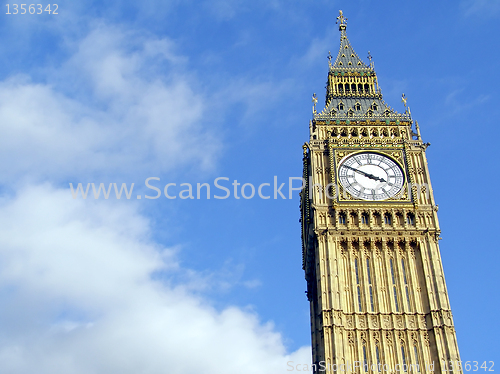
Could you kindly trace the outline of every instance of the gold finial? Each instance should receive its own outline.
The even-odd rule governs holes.
[[[316,94],[314,93],[312,97],[313,107],[313,113],[316,113],[316,105],[318,101],[317,98]]]
[[[340,21],[339,30],[345,30],[346,26],[346,24],[347,18],[343,15],[343,11],[341,10],[339,10],[339,15],[337,18],[336,24],[338,24]]]
[[[372,60],[373,57],[372,56],[369,50],[368,52],[368,58],[370,62],[370,66],[373,70],[374,68],[374,64]]]
[[[402,95],[402,102],[404,103],[405,109],[407,105],[407,99],[404,93]]]

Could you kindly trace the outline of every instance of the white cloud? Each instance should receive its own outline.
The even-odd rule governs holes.
[[[500,3],[496,0],[462,0],[460,5],[466,16],[477,14],[490,17],[498,15],[500,12]]]
[[[49,184],[39,185],[40,181],[50,180],[57,185],[69,179],[134,176],[138,173],[176,171],[186,167],[211,169],[221,147],[213,129],[205,129],[202,122],[209,117],[207,99],[200,94],[195,79],[184,71],[185,58],[176,54],[171,41],[100,25],[74,46],[74,53],[55,70],[49,69],[46,82],[33,82],[29,76],[18,75],[0,83],[0,183],[13,190],[28,186],[0,199],[0,323],[0,367],[7,373],[73,374],[102,373],[218,373],[286,373],[288,360],[298,363],[310,363],[310,347],[305,347],[291,354],[287,353],[281,337],[271,323],[262,323],[253,312],[235,307],[217,311],[203,295],[204,288],[188,284],[194,279],[206,279],[204,275],[179,267],[173,249],[164,248],[152,240],[149,221],[139,213],[137,201],[73,200],[69,189],[59,190]],[[263,85],[235,100],[248,100],[251,108],[260,108]],[[187,273],[186,283],[168,284],[168,276]],[[239,287],[256,287],[260,284],[256,281],[239,282]],[[154,275],[162,272],[163,283]],[[225,279],[211,274],[210,279]]]
[[[310,348],[303,348],[288,356],[279,335],[271,324],[262,324],[253,313],[234,307],[219,311],[210,306],[206,299],[191,293],[184,288],[160,283],[150,276],[156,271],[180,271],[171,250],[158,247],[150,238],[149,222],[138,213],[135,205],[114,201],[73,200],[68,192],[45,185],[23,189],[13,200],[3,201],[0,211],[0,299],[3,306],[0,312],[0,367],[11,374],[22,373],[78,374],[89,373],[208,373],[287,373],[287,361],[310,363]]]
[[[194,87],[190,77],[183,73],[184,58],[172,52],[172,43],[167,39],[159,39],[122,31],[116,28],[99,26],[77,45],[75,54],[51,75],[48,83],[35,83],[25,76],[16,76],[0,84],[0,160],[0,182],[11,183],[28,175],[34,180],[53,179],[75,176],[81,178],[89,175],[128,176],[140,170],[145,174],[149,170],[159,172],[170,171],[173,167],[194,166],[203,171],[212,168],[221,144],[211,129],[204,128],[202,121],[207,117],[205,100]]]

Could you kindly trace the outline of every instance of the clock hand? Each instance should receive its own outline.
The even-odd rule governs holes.
[[[347,165],[344,165],[345,167],[361,174],[371,179],[376,180],[383,182],[386,182],[386,180],[384,179],[373,175],[362,171],[351,167]]]

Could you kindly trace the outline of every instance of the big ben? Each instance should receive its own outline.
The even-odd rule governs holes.
[[[301,193],[301,209],[303,262],[307,283],[307,294],[310,305],[313,361],[315,372],[351,371],[360,373],[375,372],[410,372],[429,373],[458,372],[459,352],[439,249],[440,230],[425,152],[429,144],[423,142],[417,122],[413,120],[404,95],[402,99],[405,111],[399,114],[383,100],[371,58],[367,65],[356,53],[346,36],[347,20],[341,11],[337,21],[340,33],[340,48],[335,61],[330,54],[325,106],[323,110],[316,110],[316,98],[314,94],[313,118],[310,123],[310,138],[303,148],[304,188]]]

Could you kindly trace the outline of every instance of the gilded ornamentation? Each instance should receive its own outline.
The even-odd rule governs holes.
[[[340,25],[345,25],[347,20],[347,19],[343,14],[342,10],[339,11],[339,17],[338,15],[336,23],[337,25],[340,21]]]
[[[394,351],[404,341],[408,361],[414,362],[414,346],[419,349],[421,361],[436,362],[445,357],[459,358],[451,313],[439,306],[448,304],[445,281],[442,277],[438,242],[439,228],[431,190],[426,185],[417,190],[417,185],[430,180],[425,153],[427,145],[422,142],[419,127],[415,124],[416,134],[411,130],[414,125],[404,94],[402,99],[406,109],[404,113],[398,113],[386,104],[379,89],[373,64],[367,65],[355,54],[346,34],[346,19],[341,11],[337,21],[340,25],[341,43],[337,59],[333,61],[330,54],[325,108],[316,110],[318,97],[313,97],[313,117],[310,123],[310,144],[305,146],[303,160],[306,191],[315,184],[332,183],[338,193],[335,199],[319,199],[320,186],[315,186],[313,197],[309,198],[307,193],[301,194],[301,216],[303,239],[303,265],[308,285],[308,298],[311,303],[311,315],[314,321],[313,342],[324,342],[312,347],[315,360],[336,363],[359,360],[363,353],[359,351],[359,345],[365,344],[367,358],[374,359],[376,346],[380,350],[381,360],[399,361],[402,353]],[[341,162],[350,156],[369,152],[382,154],[400,166],[404,179],[402,193],[382,201],[360,200],[343,189],[337,172]],[[375,181],[387,178],[382,170],[376,176],[367,158],[358,157],[359,175]],[[434,344],[434,336],[439,333],[446,333],[446,339],[440,339]],[[325,306],[329,311],[324,313],[323,321],[316,321]],[[413,303],[407,305],[406,287]],[[327,230],[329,235],[324,242],[321,234]],[[332,307],[340,309],[330,313]],[[441,302],[434,302],[438,295]],[[404,258],[405,276],[402,270]],[[434,345],[430,350],[430,339]]]

